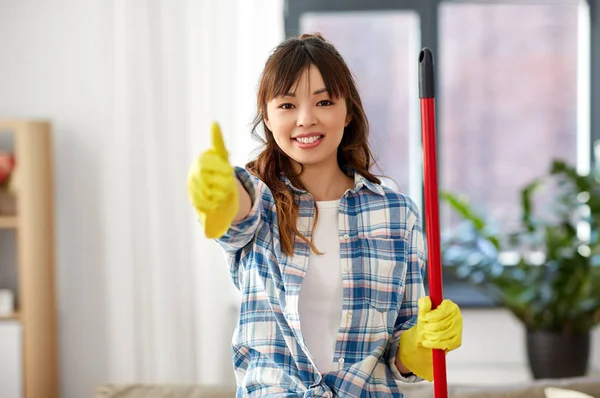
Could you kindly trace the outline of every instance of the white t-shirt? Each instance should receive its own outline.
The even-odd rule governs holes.
[[[338,224],[339,216],[339,200],[334,201],[317,201],[318,213],[318,218],[313,240],[318,250],[323,254],[319,255],[311,251],[309,256],[308,267],[300,292],[298,305],[301,328],[305,343],[320,373],[325,374],[333,368],[333,360],[338,331],[341,323],[343,300],[343,284],[341,272],[340,247]]]

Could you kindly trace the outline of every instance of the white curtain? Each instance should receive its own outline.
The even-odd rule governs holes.
[[[108,373],[110,382],[191,382],[211,384],[234,383],[229,346],[237,312],[238,296],[230,281],[221,251],[215,243],[204,238],[188,203],[186,191],[186,173],[191,161],[209,145],[209,127],[212,120],[220,121],[233,163],[243,165],[257,144],[251,139],[249,126],[255,107],[255,93],[260,72],[271,49],[283,39],[283,0],[113,0],[111,51],[113,55],[113,130],[106,133],[112,148],[105,158],[107,180],[102,183],[110,189],[105,196],[104,218],[109,236],[105,237],[107,299]]]

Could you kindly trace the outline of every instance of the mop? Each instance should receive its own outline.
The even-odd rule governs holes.
[[[428,267],[429,293],[432,303],[432,310],[440,305],[443,299],[441,264],[440,233],[439,228],[439,208],[436,151],[436,128],[435,105],[434,72],[433,56],[431,50],[425,47],[421,51],[419,55],[419,94],[420,98],[423,157],[424,186],[426,233],[428,256]],[[447,398],[446,359],[444,350],[434,349],[433,354],[434,398]]]

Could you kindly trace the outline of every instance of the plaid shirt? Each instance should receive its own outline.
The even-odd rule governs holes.
[[[346,192],[340,200],[339,235],[343,285],[343,313],[335,347],[333,371],[322,375],[315,366],[302,336],[298,308],[299,293],[308,264],[310,247],[303,241],[296,237],[293,256],[288,256],[282,251],[274,199],[270,190],[263,182],[243,169],[236,166],[236,174],[252,198],[252,209],[245,219],[233,225],[225,235],[217,240],[226,252],[231,277],[242,295],[239,320],[232,341],[232,352],[239,397],[363,397],[374,396],[403,397],[398,381],[411,382],[422,380],[414,375],[403,377],[395,366],[400,334],[416,323],[418,298],[424,294],[425,251],[418,208],[410,198],[370,181],[356,173],[354,189]],[[298,228],[303,235],[310,238],[315,211],[314,200],[308,192],[296,188],[286,179],[299,204]]]

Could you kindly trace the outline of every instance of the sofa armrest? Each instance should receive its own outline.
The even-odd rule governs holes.
[[[200,385],[168,384],[124,384],[120,385],[114,384],[106,384],[96,389],[95,398],[234,398],[236,394],[235,387],[228,388],[224,387],[204,386]]]

